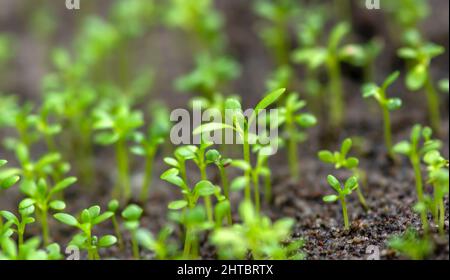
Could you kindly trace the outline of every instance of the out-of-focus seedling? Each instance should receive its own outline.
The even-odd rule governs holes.
[[[99,260],[100,256],[98,250],[101,248],[107,248],[112,246],[117,243],[117,238],[112,235],[106,235],[100,238],[92,234],[95,226],[111,218],[114,214],[108,211],[101,214],[101,210],[99,206],[93,206],[83,210],[80,215],[79,220],[70,214],[62,213],[58,213],[54,215],[55,219],[66,225],[79,229],[81,232],[73,237],[70,244],[87,251],[89,260]]]
[[[392,74],[386,79],[381,87],[380,87],[375,84],[368,84],[363,87],[363,98],[372,98],[376,99],[381,108],[383,113],[384,131],[384,136],[386,148],[390,156],[393,157],[393,153],[392,149],[393,145],[392,140],[392,136],[391,121],[390,112],[398,109],[401,107],[402,103],[401,99],[397,98],[388,98],[386,92],[389,86],[393,84],[398,78],[401,73],[397,71]]]
[[[420,238],[419,234],[414,229],[410,228],[401,236],[395,236],[391,238],[388,242],[388,246],[400,254],[405,256],[413,260],[422,260],[431,254],[434,249],[434,245],[429,239],[425,238]]]
[[[350,177],[345,183],[343,187],[340,182],[332,175],[328,175],[327,180],[330,186],[336,191],[338,195],[328,195],[323,197],[323,201],[329,203],[335,202],[339,200],[341,204],[344,221],[344,229],[349,230],[350,228],[348,214],[347,210],[346,197],[359,187],[357,177]]]
[[[138,260],[140,257],[138,240],[136,235],[140,225],[140,219],[143,213],[143,209],[136,205],[132,204],[125,208],[122,212],[122,216],[125,221],[124,223],[124,227],[130,232],[132,245],[133,257]]]
[[[335,169],[339,169],[343,168],[348,170],[352,172],[354,176],[358,178],[362,182],[366,181],[365,174],[359,167],[359,160],[355,157],[347,157],[348,154],[353,144],[353,142],[350,138],[346,138],[342,143],[340,151],[330,152],[332,151],[323,150],[318,153],[318,157],[322,162],[330,164],[334,164]],[[360,188],[357,188],[356,190],[361,206],[367,211],[369,208]]]
[[[159,233],[156,237],[149,231],[145,229],[139,229],[136,234],[139,244],[144,248],[150,251],[155,253],[156,259],[160,260],[177,259],[177,246],[176,242],[171,242],[170,237],[173,231],[173,228],[169,226],[165,226]]]
[[[6,219],[6,224],[10,223],[12,225],[16,225],[16,229],[13,230],[17,233],[17,238],[18,242],[17,247],[19,251],[24,244],[24,238],[26,227],[27,225],[35,222],[35,220],[32,216],[35,212],[35,200],[28,198],[23,200],[19,204],[18,209],[19,215],[20,213],[20,218],[17,217],[12,213],[8,211],[0,211],[0,217]]]
[[[445,51],[444,47],[431,43],[425,43],[415,47],[408,47],[402,48],[398,51],[398,55],[402,58],[410,62],[409,69],[406,78],[406,84],[408,88],[413,91],[424,89],[427,97],[428,110],[431,126],[436,133],[439,133],[441,129],[440,104],[439,97],[432,78],[430,68],[431,60],[436,57],[442,55]]]

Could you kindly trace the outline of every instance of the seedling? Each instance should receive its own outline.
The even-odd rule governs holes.
[[[139,229],[136,234],[139,244],[144,248],[155,253],[155,257],[159,260],[176,259],[177,253],[177,246],[174,242],[170,242],[169,238],[173,231],[173,228],[169,226],[165,226],[159,233],[156,237],[149,231],[144,229]]]
[[[392,74],[386,79],[381,87],[374,84],[368,84],[364,86],[363,91],[363,98],[372,98],[376,99],[381,108],[383,113],[384,131],[384,136],[386,148],[390,156],[393,157],[394,155],[392,149],[393,146],[392,141],[392,134],[390,112],[396,110],[397,110],[401,107],[402,103],[401,99],[397,98],[388,98],[386,91],[390,85],[392,85],[399,77],[400,73],[397,71]]]
[[[122,250],[124,249],[124,245],[123,238],[119,225],[118,221],[116,216],[120,205],[118,200],[113,200],[108,203],[108,212],[110,212],[114,214],[111,216],[111,220],[114,228],[115,236],[117,237],[120,250]]]
[[[142,188],[141,186],[140,200],[142,204],[146,203],[148,201],[149,193],[149,189],[151,184],[154,159],[159,148],[164,141],[170,130],[169,114],[165,108],[159,109],[155,107],[153,117],[153,123],[148,129],[147,135],[138,134],[137,139],[138,145],[132,147],[132,152],[137,155],[145,157],[145,169],[143,183]]]
[[[291,232],[294,221],[288,218],[282,219],[272,223],[269,218],[261,215],[257,212],[250,202],[244,201],[239,208],[239,212],[242,220],[242,224],[235,224],[231,227],[220,228],[215,230],[210,237],[210,242],[218,248],[218,254],[220,259],[236,259],[243,260],[247,259],[249,252],[253,260],[269,260],[303,259],[304,255],[300,250],[303,245],[303,240],[291,241]]]
[[[101,131],[96,137],[97,142],[103,145],[115,145],[116,158],[117,162],[118,176],[116,187],[113,193],[113,197],[120,198],[125,201],[129,201],[132,195],[129,174],[129,158],[127,146],[128,140],[136,135],[136,129],[143,125],[143,117],[141,111],[132,111],[130,107],[124,103],[109,111],[99,110],[95,113],[96,121],[94,124],[94,128]]]
[[[14,230],[17,234],[17,238],[18,242],[17,247],[20,249],[24,244],[24,236],[27,225],[35,222],[35,220],[32,216],[35,212],[35,201],[29,198],[22,200],[19,204],[18,209],[19,215],[20,213],[20,218],[15,216],[14,214],[8,211],[0,211],[0,216],[6,219],[6,228],[9,228],[10,225],[14,225],[16,227]]]
[[[347,157],[348,154],[354,142],[349,138],[348,138],[343,141],[340,151],[330,152],[332,151],[323,150],[318,153],[318,157],[322,162],[330,164],[334,164],[335,169],[339,169],[343,168],[348,170],[352,172],[354,177],[358,178],[361,181],[365,182],[365,175],[363,171],[359,169],[359,160],[355,157]],[[356,190],[359,200],[359,201],[363,208],[367,211],[369,208],[360,188],[358,187]]]
[[[419,204],[424,202],[423,186],[423,182],[420,162],[422,157],[431,151],[435,150],[439,150],[442,144],[439,140],[432,140],[432,129],[427,127],[424,128],[420,125],[415,125],[411,132],[410,141],[403,141],[394,146],[393,151],[396,153],[404,155],[408,157],[413,167],[415,176],[416,188]],[[428,231],[428,220],[426,215],[422,212],[421,218],[423,227],[425,231]]]
[[[419,234],[413,229],[409,228],[402,236],[395,236],[388,241],[388,246],[393,249],[397,252],[408,257],[413,260],[422,260],[431,254],[434,249],[433,243],[429,239],[425,238],[420,238]]]
[[[250,137],[254,137],[254,135],[250,133],[250,129],[256,122],[261,111],[272,105],[282,96],[286,89],[279,89],[270,93],[259,102],[249,117],[245,117],[241,105],[239,101],[231,98],[226,101],[225,108],[229,115],[227,117],[231,118],[232,122],[232,125],[221,123],[210,123],[204,124],[196,128],[193,133],[195,135],[202,135],[214,131],[227,129],[231,129],[239,136],[242,141],[243,149],[243,154],[244,162],[249,167],[245,169],[244,175],[246,179],[245,194],[245,199],[251,202],[251,181],[252,169],[250,142]],[[259,205],[256,205],[257,210],[259,211]],[[261,194],[254,194],[259,196]]]
[[[122,212],[122,216],[125,221],[124,224],[125,228],[130,232],[131,236],[132,247],[133,255],[135,259],[140,259],[139,246],[137,238],[137,232],[140,226],[140,219],[142,215],[143,211],[143,209],[136,205],[132,204],[131,204]]]
[[[344,103],[344,98],[340,64],[340,58],[339,54],[340,50],[340,43],[349,32],[351,27],[346,23],[339,23],[331,32],[327,47],[313,47],[300,49],[294,52],[292,58],[294,62],[307,64],[310,69],[316,69],[322,65],[326,65],[329,78],[329,87],[330,101],[328,105],[329,116],[329,120],[331,127],[338,130],[341,126],[343,121],[345,108]]]
[[[355,176],[349,178],[345,183],[343,187],[339,181],[332,175],[328,175],[327,180],[329,184],[339,195],[328,195],[323,197],[323,201],[329,203],[335,202],[335,201],[339,200],[341,204],[344,221],[344,229],[349,230],[350,228],[348,214],[347,210],[346,197],[359,187],[358,180]]]
[[[428,108],[428,110],[431,126],[438,134],[441,130],[440,109],[439,110],[440,102],[431,74],[430,69],[431,60],[436,57],[442,55],[445,51],[444,47],[431,43],[426,43],[419,46],[402,48],[398,52],[399,57],[404,59],[411,63],[406,78],[406,84],[408,88],[413,91],[424,89],[426,93]]]
[[[36,183],[32,181],[28,181],[21,186],[21,191],[30,198],[34,201],[39,216],[39,220],[41,225],[44,244],[48,246],[50,235],[49,237],[48,218],[48,211],[50,210],[61,211],[65,209],[66,205],[64,201],[59,200],[55,200],[55,196],[62,194],[64,190],[76,182],[76,177],[69,177],[57,183],[51,187],[46,180],[42,178]]]
[[[63,256],[60,251],[60,247],[58,244],[54,243],[48,246],[43,250],[39,249],[40,241],[38,237],[33,237],[33,238],[26,240],[23,245],[19,247],[9,238],[5,238],[0,244],[3,250],[4,251],[0,251],[0,260],[62,260]]]
[[[81,232],[73,237],[70,244],[87,251],[89,260],[99,260],[100,256],[97,249],[110,247],[117,243],[117,238],[112,235],[106,235],[100,238],[92,234],[95,226],[111,218],[114,214],[108,211],[101,214],[101,210],[99,206],[93,206],[82,211],[78,219],[69,214],[63,213],[58,213],[54,215],[55,219],[66,225],[79,229]]]
[[[298,112],[306,106],[306,102],[299,99],[299,95],[296,93],[289,94],[283,107],[280,111],[279,124],[285,128],[286,133],[283,138],[287,143],[287,155],[289,162],[291,177],[294,181],[298,181],[300,172],[299,168],[298,149],[298,143],[299,143],[305,140],[306,136],[299,128],[309,128],[317,124],[317,119],[311,114]]]
[[[442,236],[445,232],[445,207],[444,198],[449,192],[449,179],[448,160],[445,160],[437,150],[433,150],[426,153],[424,157],[424,161],[427,165],[428,175],[428,182],[433,186],[434,190],[434,199],[432,202],[432,212],[435,220],[435,224],[438,225],[439,230]]]

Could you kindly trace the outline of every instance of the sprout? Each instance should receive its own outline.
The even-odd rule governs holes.
[[[395,236],[391,238],[388,242],[388,246],[393,249],[397,252],[408,257],[413,260],[421,260],[426,258],[434,249],[433,243],[429,239],[425,238],[420,238],[417,232],[414,229],[410,228],[401,236]]]
[[[70,244],[87,251],[89,260],[99,260],[100,256],[98,252],[98,248],[107,248],[112,246],[117,242],[117,238],[112,235],[106,235],[99,238],[93,234],[94,225],[95,226],[111,218],[114,214],[110,211],[102,213],[99,206],[93,206],[82,211],[78,219],[69,214],[63,213],[58,213],[54,215],[55,219],[66,225],[79,229],[81,232],[73,237]]]
[[[298,93],[291,93],[286,99],[285,104],[281,110],[280,119],[279,123],[285,128],[286,134],[284,138],[287,143],[287,155],[289,162],[291,177],[294,181],[298,181],[300,172],[298,164],[299,161],[298,156],[298,143],[304,141],[306,137],[305,133],[301,132],[299,128],[309,128],[317,124],[317,119],[313,115],[306,113],[299,113],[299,111],[306,106],[306,102],[299,99]]]
[[[18,246],[19,250],[23,246],[24,242],[24,238],[26,227],[27,225],[35,222],[35,220],[32,216],[35,212],[35,200],[28,198],[23,200],[19,204],[18,209],[19,215],[20,213],[20,218],[17,217],[12,213],[8,211],[0,211],[0,219],[4,218],[6,221],[5,225],[2,226],[8,229],[13,225],[16,227],[15,232],[17,233],[18,241]],[[3,234],[9,235],[2,227]]]
[[[444,47],[431,43],[426,43],[416,47],[407,47],[403,48],[398,51],[398,56],[410,62],[410,66],[406,78],[406,84],[408,88],[413,91],[424,89],[426,93],[430,122],[433,130],[439,133],[441,129],[440,113],[439,106],[439,98],[432,79],[430,69],[431,60],[436,57],[442,55],[445,51]]]
[[[386,148],[390,156],[393,157],[393,153],[392,148],[393,147],[392,140],[392,131],[391,126],[390,111],[398,110],[401,107],[402,103],[401,99],[397,98],[387,98],[386,91],[390,85],[392,85],[399,77],[400,73],[398,71],[393,73],[386,79],[381,87],[374,84],[368,84],[364,86],[363,91],[363,98],[374,98],[379,104],[381,108],[383,113],[384,129],[384,136]]]
[[[132,247],[133,255],[135,259],[140,259],[139,247],[137,237],[137,233],[138,229],[140,226],[140,219],[142,215],[143,211],[143,209],[136,205],[132,204],[126,208],[122,212],[122,216],[125,221],[124,224],[125,228],[130,232],[131,236]]]
[[[393,147],[393,152],[404,155],[408,157],[413,167],[415,176],[416,186],[416,190],[419,204],[424,202],[423,186],[423,182],[421,168],[420,164],[421,158],[427,154],[427,153],[440,148],[442,144],[439,140],[432,140],[432,132],[431,128],[426,127],[424,128],[420,125],[415,125],[411,132],[410,141],[402,141]],[[425,231],[428,231],[428,221],[426,213],[422,212],[421,215],[422,224]]]
[[[144,248],[155,253],[156,259],[160,260],[175,259],[177,252],[177,244],[169,240],[170,236],[173,232],[173,228],[169,226],[164,226],[156,237],[149,231],[144,229],[139,229],[136,234],[139,244]]]
[[[349,137],[343,141],[340,151],[330,152],[332,151],[323,150],[318,153],[318,157],[322,162],[330,164],[334,164],[335,169],[339,169],[343,168],[348,170],[352,172],[355,177],[364,182],[366,181],[365,177],[365,173],[359,169],[359,160],[355,157],[347,157],[348,154],[353,144],[353,142]],[[369,208],[360,188],[357,188],[356,190],[361,206],[367,211]]]
[[[335,201],[339,200],[341,204],[344,221],[344,229],[349,231],[350,227],[349,224],[349,220],[347,212],[346,196],[351,195],[352,191],[356,190],[359,186],[357,177],[350,177],[345,183],[343,187],[341,184],[333,175],[328,175],[327,180],[330,186],[336,191],[338,195],[328,195],[323,197],[323,201],[329,203],[335,202]]]
[[[20,179],[20,177],[16,175],[14,175],[14,170],[10,170],[6,169],[4,170],[0,169],[0,190],[5,190],[10,188],[17,183]],[[0,168],[5,165],[6,165],[7,161],[5,160],[0,160]]]

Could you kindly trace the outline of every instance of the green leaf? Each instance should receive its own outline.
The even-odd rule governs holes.
[[[94,218],[92,222],[94,225],[99,224],[109,219],[113,216],[114,216],[114,213],[110,211],[108,211]]]
[[[349,178],[345,183],[345,189],[349,190],[353,190],[352,191],[358,187],[358,181],[356,177],[353,176]]]
[[[18,176],[12,176],[5,179],[1,180],[0,181],[0,189],[7,189],[11,187],[15,184],[20,180],[20,177]]]
[[[311,114],[302,114],[296,118],[297,123],[301,126],[305,128],[308,128],[316,125],[317,124],[317,120],[315,116]]]
[[[400,58],[407,59],[411,59],[409,60],[415,59],[419,56],[418,55],[417,51],[411,48],[402,48],[398,50],[397,54]]]
[[[122,217],[127,220],[139,220],[143,212],[143,209],[140,207],[134,204],[130,204],[122,213]]]
[[[340,43],[346,35],[350,32],[350,28],[349,24],[345,23],[341,23],[335,26],[331,33],[328,48],[329,50],[333,51],[337,50],[338,47]]]
[[[340,193],[341,192],[341,188],[340,183],[333,175],[328,175],[327,178],[327,180],[330,186],[335,190]]]
[[[370,83],[369,84],[365,84],[362,89],[362,93],[364,98],[377,97],[379,94],[379,88],[376,84]]]
[[[184,208],[188,205],[187,201],[183,200],[176,200],[178,201],[173,201],[169,203],[168,208],[168,209],[175,210],[179,210]]]
[[[171,157],[165,157],[164,160],[165,163],[170,166],[175,168],[179,168],[179,165],[177,160]]]
[[[117,243],[117,238],[115,236],[111,235],[108,235],[101,237],[99,241],[98,242],[98,247],[103,248],[111,247],[113,245]]]
[[[90,218],[90,219],[94,219],[94,218],[98,217],[99,213],[100,215],[101,210],[100,206],[96,205],[92,206],[88,209],[88,210]]]
[[[412,148],[410,143],[406,141],[403,141],[397,144],[393,147],[393,151],[396,153],[401,154],[408,156],[411,154]]]
[[[183,187],[184,185],[183,179],[178,176],[179,172],[177,169],[172,168],[163,173],[160,178],[163,180],[168,182],[174,185],[179,187]]]
[[[427,77],[427,73],[425,65],[421,64],[417,64],[412,70],[408,72],[406,79],[406,84],[409,90],[415,91],[419,90],[424,87]]]
[[[347,138],[347,140],[346,138],[342,144],[341,148],[341,152],[340,152],[342,157],[345,157],[347,155],[351,148],[353,144],[351,139],[349,138]]]
[[[79,224],[76,218],[68,214],[62,213],[58,213],[54,215],[54,218],[64,224],[71,226],[77,227]]]
[[[268,107],[278,100],[285,92],[286,90],[285,88],[281,88],[272,92],[267,95],[256,105],[255,109],[252,114],[248,121],[249,125],[253,123],[253,122],[257,117],[260,113],[260,112]]]
[[[230,185],[230,189],[233,191],[238,191],[244,189],[248,181],[248,179],[244,176],[239,176],[241,177],[236,177],[231,183]]]
[[[333,153],[329,151],[323,150],[318,153],[318,156],[321,161],[325,163],[329,163],[332,164],[336,162],[335,158]]]
[[[0,160],[0,167],[1,167],[7,164],[7,160]]]
[[[359,161],[358,159],[354,157],[351,157],[347,159],[345,163],[345,167],[348,169],[352,169],[357,167],[359,165]]]
[[[402,105],[402,100],[398,98],[391,98],[393,99],[389,99],[387,104],[387,108],[391,111],[393,111],[399,109]]]
[[[218,130],[229,129],[235,129],[231,126],[223,123],[208,123],[206,124],[200,125],[200,126],[195,129],[194,129],[193,133],[194,135],[198,135],[204,133],[206,133]]]
[[[235,167],[244,171],[247,171],[251,169],[251,168],[250,164],[246,161],[242,160],[234,160],[231,162],[231,166]]]
[[[329,203],[337,201],[340,198],[336,195],[328,195],[323,197],[323,201]]]
[[[110,132],[99,132],[95,137],[95,142],[105,146],[111,145],[115,143],[120,139],[120,135],[118,133]]]
[[[111,200],[108,204],[108,209],[109,211],[114,213],[118,210],[119,206],[119,201],[114,199],[115,200]]]
[[[61,181],[55,185],[55,187],[49,192],[52,194],[58,193],[69,187],[70,185],[74,184],[77,180],[78,179],[74,177],[70,177]]]
[[[383,90],[385,90],[391,85],[399,78],[401,72],[397,71],[393,73],[384,81],[384,82],[382,86]]]
[[[194,188],[194,192],[203,197],[212,195],[215,193],[215,189],[214,185],[211,182],[204,180],[196,184],[196,185]]]
[[[8,211],[3,210],[5,211],[0,211],[0,215],[4,217],[6,220],[11,221],[15,224],[19,224],[19,221],[16,216],[12,213]]]
[[[62,201],[58,200],[54,200],[49,203],[49,207],[52,209],[59,211],[61,211],[65,209],[66,208],[66,204]]]

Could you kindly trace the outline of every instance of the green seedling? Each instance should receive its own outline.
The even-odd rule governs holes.
[[[277,1],[257,0],[254,6],[254,9],[257,15],[268,22],[260,28],[260,35],[267,47],[273,52],[275,60],[279,66],[288,65],[289,63],[290,40],[289,27],[290,22],[298,17],[300,10],[298,1],[287,0]]]
[[[136,136],[136,129],[143,125],[143,117],[141,111],[132,111],[130,107],[126,104],[122,104],[117,107],[112,109],[110,112],[101,110],[96,112],[96,121],[94,124],[94,128],[101,131],[96,137],[96,142],[97,142],[103,145],[115,145],[116,158],[117,162],[118,176],[116,187],[113,193],[113,197],[120,198],[124,201],[130,200],[132,194],[131,190],[129,170],[129,156],[127,146],[128,140]]]
[[[413,167],[415,176],[416,190],[419,204],[424,202],[423,183],[421,167],[421,160],[427,153],[435,150],[439,150],[442,144],[439,140],[432,139],[432,129],[428,127],[423,128],[421,125],[415,125],[412,130],[410,137],[410,141],[403,141],[394,146],[393,151],[396,153],[404,155],[408,157]],[[425,231],[428,231],[428,221],[426,213],[422,213],[421,216],[422,224]]]
[[[124,220],[124,227],[129,231],[131,235],[132,249],[134,258],[138,260],[140,257],[139,246],[137,238],[137,232],[140,226],[140,219],[143,213],[143,209],[136,205],[132,204],[125,208],[122,212],[122,217]]]
[[[348,215],[346,201],[346,197],[359,187],[358,180],[356,176],[350,177],[345,183],[343,187],[340,182],[332,175],[328,175],[327,180],[329,184],[339,195],[328,195],[323,197],[323,201],[329,203],[335,202],[339,200],[341,204],[344,221],[344,229],[349,231],[350,227]]]
[[[243,149],[243,159],[248,168],[245,168],[244,174],[246,186],[245,187],[245,199],[251,202],[251,182],[252,170],[250,137],[255,137],[255,135],[250,132],[250,128],[254,125],[262,111],[276,102],[284,93],[286,89],[279,89],[272,92],[265,96],[256,106],[249,117],[244,116],[240,102],[238,100],[231,98],[226,100],[225,108],[228,113],[227,117],[232,120],[232,126],[224,123],[215,123],[215,122],[204,124],[196,128],[193,133],[195,135],[201,135],[215,131],[227,129],[231,129],[239,136],[242,141]],[[255,206],[259,212],[259,205],[255,205]],[[254,195],[260,195],[258,192]]]
[[[434,198],[432,202],[432,211],[434,218],[435,223],[438,227],[442,236],[445,232],[445,207],[444,198],[449,192],[449,171],[448,167],[449,165],[448,160],[444,159],[441,155],[439,151],[433,150],[425,154],[423,160],[427,164],[428,178],[427,182],[433,186],[434,190]]]
[[[2,250],[0,250],[0,260],[62,260],[63,256],[59,245],[55,243],[48,245],[45,250],[39,249],[40,241],[38,237],[34,237],[27,240],[18,248],[14,241],[6,237],[1,244]]]
[[[400,254],[404,255],[413,260],[422,260],[431,254],[434,249],[434,245],[429,239],[425,238],[420,238],[419,234],[413,229],[409,228],[403,235],[399,236],[395,236],[391,238],[388,242],[388,246],[393,249]]]
[[[116,216],[120,205],[118,200],[111,200],[108,204],[108,212],[110,212],[114,214],[111,216],[111,220],[114,228],[115,236],[117,237],[118,243],[120,250],[123,250],[124,248],[123,236],[122,235],[118,221]]]
[[[82,211],[78,219],[69,214],[63,213],[58,213],[54,215],[55,219],[66,225],[79,229],[81,232],[74,236],[71,241],[70,244],[87,251],[89,260],[99,260],[100,256],[98,250],[101,248],[107,248],[112,246],[117,243],[117,238],[112,235],[106,235],[100,238],[92,234],[95,226],[111,218],[114,214],[108,211],[101,214],[101,210],[99,206],[93,206]]]
[[[149,189],[152,181],[154,160],[159,148],[169,133],[171,124],[169,121],[169,115],[166,108],[159,109],[155,108],[153,116],[153,124],[148,129],[147,135],[138,134],[136,141],[137,141],[138,145],[132,147],[132,152],[137,155],[145,157],[145,169],[143,183],[142,188],[141,186],[140,200],[142,204],[147,203],[149,196]]]
[[[21,191],[31,199],[32,199],[36,208],[39,219],[41,225],[43,240],[45,245],[49,245],[50,236],[48,224],[48,211],[50,210],[61,211],[65,209],[66,205],[64,201],[56,199],[54,198],[63,194],[64,190],[75,183],[77,179],[74,177],[70,177],[58,182],[51,187],[46,180],[42,178],[37,181],[37,184],[33,181],[28,181],[21,185]]]
[[[4,227],[8,228],[13,225],[16,227],[13,231],[17,233],[17,248],[21,249],[24,244],[24,238],[26,227],[27,225],[35,222],[35,219],[32,217],[36,210],[35,205],[35,200],[27,198],[23,200],[19,203],[18,210],[20,217],[17,217],[12,213],[8,211],[0,211],[0,219],[4,218],[6,221]]]
[[[306,139],[306,136],[304,132],[300,131],[300,128],[306,129],[316,125],[318,120],[311,114],[298,112],[306,106],[306,102],[299,99],[299,95],[296,93],[292,93],[287,96],[284,106],[280,109],[279,123],[284,129],[286,133],[283,138],[287,143],[287,154],[289,162],[291,177],[294,181],[298,181],[300,172],[299,168],[298,149],[298,144]]]
[[[10,174],[11,173],[10,170],[2,170],[0,169],[0,190],[5,190],[10,188],[17,183],[20,179],[20,177],[19,176]],[[5,160],[0,160],[0,168],[5,165],[7,164],[7,161]]]
[[[159,233],[156,237],[149,231],[144,229],[139,229],[136,234],[139,244],[144,248],[155,253],[155,259],[161,260],[176,259],[177,253],[177,244],[169,240],[170,236],[173,232],[173,228],[169,226],[165,226]]]
[[[210,101],[213,101],[216,94],[219,89],[223,88],[224,85],[238,77],[240,73],[239,65],[233,60],[225,56],[213,57],[207,54],[202,54],[197,56],[195,69],[190,73],[176,80],[176,89],[183,92],[200,92],[202,97]]]
[[[242,220],[242,224],[235,224],[231,227],[226,227],[217,229],[210,235],[210,242],[216,246],[218,250],[219,259],[235,259],[244,260],[249,257],[249,252],[252,260],[270,260],[303,259],[304,255],[300,250],[303,245],[303,240],[291,241],[293,220],[288,218],[282,219],[272,223],[269,218],[261,215],[257,212],[250,202],[244,201],[239,208],[239,212]]]
[[[384,136],[386,148],[390,156],[393,157],[393,153],[392,149],[393,147],[392,136],[391,121],[390,112],[399,109],[402,105],[401,99],[397,98],[388,98],[386,92],[389,86],[393,84],[398,78],[401,72],[395,72],[386,79],[381,87],[380,87],[375,84],[368,84],[363,87],[363,98],[373,98],[377,101],[380,106],[383,113],[384,132]]]
[[[359,169],[359,160],[355,157],[347,157],[348,154],[353,145],[353,141],[349,138],[346,138],[342,143],[340,151],[330,152],[332,151],[323,150],[318,153],[318,157],[322,162],[330,164],[334,164],[335,169],[339,169],[343,168],[349,170],[352,174],[354,176],[364,183],[366,181],[364,172]],[[363,208],[367,211],[369,208],[360,188],[358,187],[356,190],[358,197],[359,201]]]
[[[398,52],[398,56],[410,62],[409,69],[406,78],[406,84],[409,90],[416,91],[424,89],[426,94],[428,107],[428,112],[431,126],[438,134],[441,130],[440,109],[440,104],[439,97],[432,78],[430,68],[431,60],[436,57],[442,55],[445,51],[444,47],[431,43],[426,43],[415,47],[411,47],[401,48]]]
[[[341,42],[350,31],[350,26],[346,23],[340,23],[331,31],[327,47],[322,47],[312,46],[308,48],[303,48],[295,51],[292,56],[293,62],[305,64],[311,69],[316,69],[323,65],[326,66],[329,78],[329,88],[330,100],[328,106],[330,124],[334,129],[338,129],[341,127],[344,117],[345,108],[344,103],[344,97],[340,64],[340,54],[341,48],[340,46]]]

